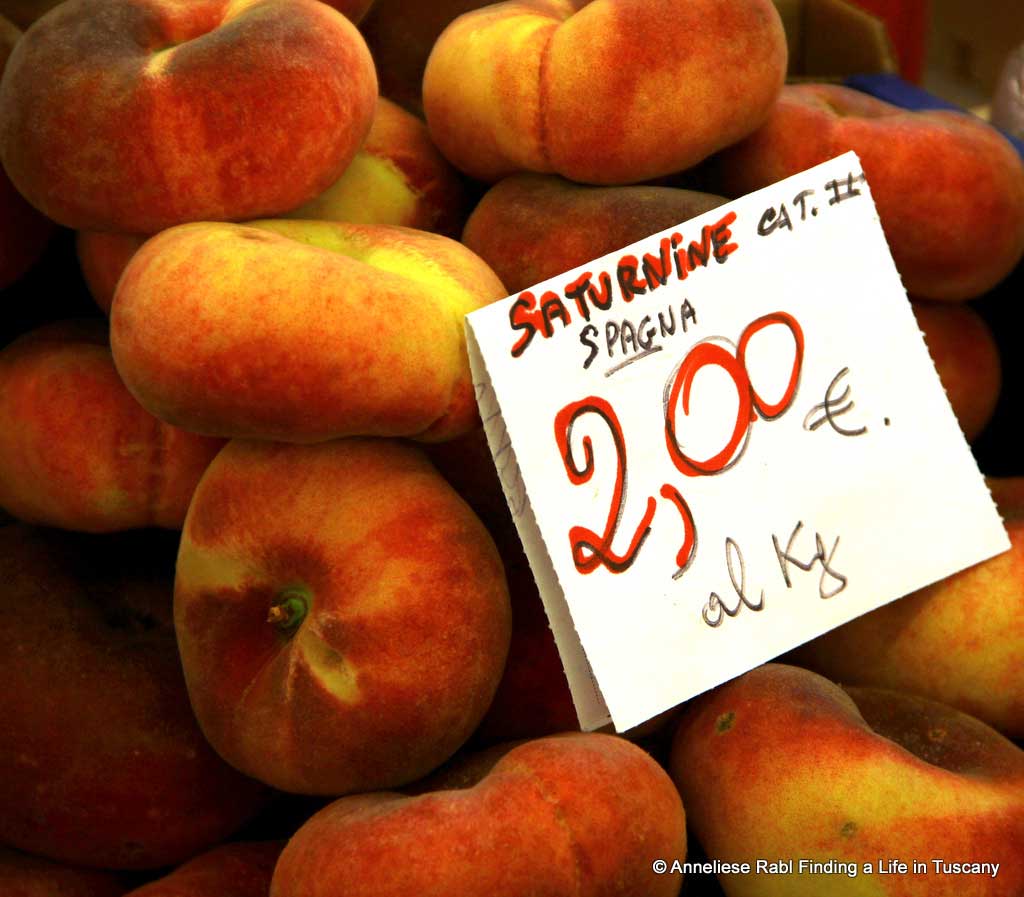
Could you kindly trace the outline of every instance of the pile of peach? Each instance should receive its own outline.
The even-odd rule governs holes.
[[[45,321],[0,349],[0,509],[0,613],[0,895],[7,897],[391,897],[658,897],[719,887],[730,897],[1024,895],[1024,750],[1024,577],[1024,483],[989,480],[1009,527],[1013,550],[865,616],[624,736],[580,733],[553,641],[481,434],[462,327],[468,312],[852,148],[860,154],[891,249],[954,409],[969,440],[986,428],[1002,384],[993,333],[969,303],[1006,279],[1024,254],[1024,165],[1000,134],[966,114],[905,112],[835,85],[784,86],[788,48],[771,0],[510,0],[500,3],[400,0],[6,0],[0,20],[0,298],[4,315],[71,229],[84,282],[103,311],[59,321],[42,291],[30,297]],[[798,860],[927,865],[901,874],[741,874],[736,864]],[[718,881],[672,870],[688,858],[720,862]],[[944,873],[932,861],[999,864]]]

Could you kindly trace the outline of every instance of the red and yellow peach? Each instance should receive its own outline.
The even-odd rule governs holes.
[[[23,336],[0,351],[0,505],[21,520],[91,533],[150,526],[180,528],[197,481],[224,441],[196,435],[167,425],[150,415],[128,392],[114,368],[105,330],[100,322],[80,321],[52,324]]]
[[[726,5],[712,0],[691,0],[683,5],[669,0],[516,0],[467,12],[449,25],[434,44],[423,78],[423,102],[428,126],[438,147],[459,169],[476,178],[491,182],[516,172],[556,173],[573,180],[601,184],[632,183],[676,172],[747,136],[764,121],[783,83],[788,55],[780,17],[770,0],[734,0]]]
[[[12,181],[33,205],[61,224],[78,229],[149,233],[186,221],[246,219],[285,212],[316,196],[341,175],[370,128],[377,92],[373,61],[356,27],[338,12],[315,0],[145,0],[67,0],[36,24],[17,45],[0,88],[0,155]]]
[[[849,88],[826,84],[786,85],[767,122],[747,139],[721,153],[714,162],[713,188],[733,197],[764,187],[848,151],[858,152],[896,265],[908,293],[924,299],[959,300],[976,297],[992,288],[1012,270],[1024,253],[1024,162],[1002,134],[975,117],[950,111],[910,112]]]
[[[508,651],[510,625],[507,586],[498,553],[482,524],[414,446],[382,440],[352,439],[307,446],[236,441],[228,444],[203,477],[189,511],[179,551],[175,589],[175,618],[182,663],[192,704],[204,733],[221,755],[241,770],[287,792],[333,795],[399,786],[424,775],[445,761],[471,735],[492,700]]]
[[[471,429],[478,421],[463,328],[463,315],[506,294],[493,271],[464,246],[441,236],[404,228],[280,219],[239,225],[200,223],[169,229],[150,239],[132,259],[121,278],[111,313],[111,341],[117,369],[136,398],[160,419],[197,433],[309,443],[350,435],[410,436],[430,441],[451,438]]]

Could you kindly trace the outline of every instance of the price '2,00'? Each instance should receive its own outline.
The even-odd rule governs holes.
[[[804,354],[803,328],[791,314],[778,311],[757,318],[744,329],[736,345],[719,338],[706,339],[694,345],[670,375],[664,389],[664,435],[668,457],[679,472],[690,477],[717,475],[734,466],[742,456],[752,424],[759,419],[772,420],[779,418],[791,407],[799,384]],[[658,505],[654,496],[647,496],[645,511],[623,551],[616,551],[613,546],[626,503],[627,463],[626,443],[618,416],[610,402],[596,395],[566,404],[555,416],[553,433],[569,479],[575,485],[587,484],[595,474],[596,464],[591,436],[582,436],[582,465],[573,446],[573,432],[582,417],[593,414],[600,419],[609,430],[616,454],[614,484],[603,533],[578,524],[570,527],[569,536],[573,562],[578,572],[586,575],[603,566],[614,574],[630,569],[649,535]],[[689,418],[692,386],[700,370],[715,366],[726,373],[738,397],[733,430],[719,450],[702,460],[686,453],[679,439],[683,431],[678,412]],[[794,341],[786,388],[776,402],[767,401],[752,380],[747,364],[747,351],[752,336],[769,327],[787,327]],[[660,495],[674,505],[682,521],[683,539],[676,556],[676,579],[693,563],[697,547],[697,532],[693,516],[683,494],[668,482],[660,487]]]

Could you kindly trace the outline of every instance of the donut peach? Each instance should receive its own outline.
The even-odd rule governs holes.
[[[0,747],[0,843],[63,862],[113,869],[151,869],[179,863],[223,841],[265,804],[267,789],[231,769],[210,748],[196,724],[183,680],[172,621],[173,539],[167,545],[159,533],[126,533],[98,536],[13,525],[0,527],[0,699],[4,731]],[[53,889],[45,897],[67,892]]]
[[[1024,738],[1024,621],[1019,611],[1024,602],[1024,516],[1002,507],[1011,546],[1009,550],[857,618],[801,646],[791,655],[792,661],[843,683],[897,689],[937,700],[977,717],[1010,737]]]
[[[137,400],[162,420],[201,434],[312,443],[348,435],[409,436],[429,440],[448,439],[472,429],[478,419],[464,337],[463,315],[507,294],[490,268],[464,246],[441,236],[404,228],[279,219],[239,225],[200,223],[166,230],[148,241],[131,260],[120,281],[111,312],[111,341],[118,370]]]
[[[992,288],[1013,269],[1024,253],[1024,163],[1009,142],[995,129],[971,115],[945,111],[911,112],[837,84],[802,84],[786,86],[766,123],[750,137],[715,158],[712,188],[732,197],[756,190],[852,149],[859,155],[895,262],[907,291],[920,299],[959,300],[977,297]]]
[[[658,858],[683,859],[686,853],[685,813],[670,779],[648,754],[620,737],[577,734],[540,739],[466,760],[466,768],[447,771],[448,787],[411,797],[389,792],[341,798],[314,815],[287,843],[274,874],[270,897],[396,897],[411,894],[433,897],[461,895],[573,895],[579,897],[676,897],[681,876],[656,874],[651,867]]]
[[[770,0],[688,0],[684,4],[670,0],[512,0],[468,12],[451,23],[439,37],[428,60],[423,81],[423,104],[430,132],[441,150],[456,166],[473,177],[490,182],[519,171],[560,174],[569,179],[598,184],[621,184],[645,180],[689,168],[715,151],[745,137],[765,120],[783,82],[788,57],[781,18]]]
[[[579,185],[554,176],[526,174],[508,177],[492,187],[483,197],[466,222],[462,241],[492,267],[512,294],[697,216],[728,201],[721,196],[689,190],[655,186],[597,187]]]
[[[379,98],[369,135],[342,176],[322,193],[285,215],[290,218],[404,226],[454,236],[460,231],[467,213],[465,189],[459,176],[433,145],[422,121],[390,101]],[[75,244],[82,273],[97,304],[108,314],[118,281],[129,260],[147,239],[145,235],[79,230]]]
[[[0,155],[12,181],[31,203],[61,224],[78,229],[149,233],[186,221],[244,219],[286,212],[325,190],[348,165],[369,129],[378,92],[372,58],[355,26],[336,10],[312,0],[67,0],[39,21],[16,46],[0,89]]]
[[[178,557],[174,612],[181,658],[194,712],[209,742],[236,768],[284,791],[332,796],[399,786],[425,775],[450,757],[473,732],[491,701],[503,669],[510,639],[509,597],[501,561],[484,526],[416,447],[393,440],[349,439],[309,446],[233,441],[218,455],[199,485],[185,525]]]
[[[980,721],[936,702],[900,692],[871,688],[842,688],[809,671],[768,663],[689,703],[675,734],[668,769],[680,789],[693,831],[710,858],[732,867],[718,875],[726,897],[946,897],[969,893],[974,897],[1009,897],[1024,891],[1024,751]]]
[[[378,100],[372,126],[359,152],[339,179],[311,201],[288,213],[285,217],[369,224],[399,225],[456,237],[468,212],[464,188],[461,178],[434,145],[422,120],[383,97]]]

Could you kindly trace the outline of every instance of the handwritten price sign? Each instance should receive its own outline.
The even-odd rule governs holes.
[[[894,267],[858,158],[850,153],[469,315],[467,329],[478,398],[496,464],[549,615],[584,729],[612,722],[621,731],[776,656],[846,621],[1008,548],[1006,534],[941,387]]]

